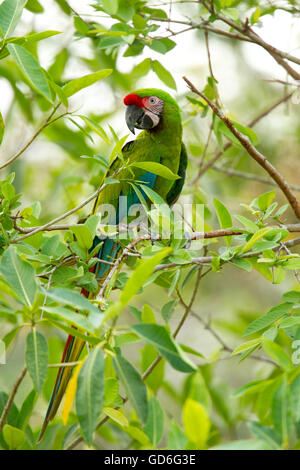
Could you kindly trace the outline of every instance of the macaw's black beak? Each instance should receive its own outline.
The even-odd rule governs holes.
[[[140,123],[143,117],[144,113],[143,109],[134,105],[129,105],[128,107],[127,105],[125,117],[126,123],[130,131],[134,134],[135,134],[135,128],[136,124]]]
[[[135,134],[135,128],[142,129],[151,129],[154,125],[153,121],[152,120],[148,114],[145,114],[145,112],[143,108],[135,106],[136,105],[128,105],[126,111],[125,117],[126,123],[130,131],[134,134]]]

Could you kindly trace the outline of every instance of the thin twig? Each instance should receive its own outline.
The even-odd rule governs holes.
[[[224,166],[213,165],[212,168],[213,169],[219,172],[221,172],[230,176],[234,176],[245,179],[253,181],[255,181],[277,187],[277,183],[274,181],[270,179],[266,178],[250,173],[243,172],[230,168],[222,167]],[[299,185],[295,185],[289,184],[290,188],[295,191],[300,191],[300,187]]]
[[[210,325],[210,324],[203,319],[191,309],[190,311],[191,315],[192,316],[196,319],[203,325],[204,329],[208,330],[211,334],[217,341],[222,347],[223,350],[231,354],[233,353],[234,349],[230,348],[219,335]],[[277,364],[271,359],[255,355],[250,355],[249,358],[254,360],[259,361],[265,362],[276,366]],[[182,305],[187,309],[187,305],[183,299],[180,293],[178,293],[179,300]]]
[[[276,60],[278,64],[282,66],[287,72],[290,75],[296,80],[300,80],[300,74],[296,70],[292,68],[286,60],[290,61],[300,66],[300,59],[276,48],[267,43],[255,32],[250,28],[248,19],[243,23],[239,25],[234,21],[227,17],[221,14],[214,11],[213,7],[204,0],[199,0],[199,2],[211,13],[215,15],[215,17],[232,28],[243,36],[245,36],[253,42],[262,47]]]
[[[21,156],[24,152],[32,143],[37,137],[46,127],[59,119],[69,113],[64,113],[52,120],[51,119],[60,105],[62,103],[58,103],[54,108],[48,117],[45,121],[33,135],[24,146],[24,147],[13,156],[6,161],[5,163],[0,166],[0,170],[4,169],[5,168],[12,163]]]
[[[14,400],[16,394],[18,390],[20,385],[24,378],[26,374],[27,370],[26,365],[21,372],[21,373],[14,386],[7,402],[3,410],[0,420],[0,435],[1,433],[3,428],[8,414],[10,410]]]

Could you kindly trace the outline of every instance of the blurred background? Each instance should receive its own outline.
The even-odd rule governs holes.
[[[69,100],[73,113],[89,116],[108,132],[110,124],[120,138],[128,132],[125,124],[123,98],[129,91],[144,87],[156,87],[165,89],[178,99],[184,123],[184,139],[190,160],[183,197],[190,200],[196,192],[198,201],[206,204],[206,222],[210,228],[219,228],[211,200],[216,197],[226,205],[232,214],[246,214],[240,203],[249,204],[257,195],[275,188],[258,181],[242,178],[211,168],[192,185],[210,133],[211,114],[202,117],[186,96],[192,96],[182,78],[184,74],[202,91],[210,74],[204,33],[198,30],[180,32],[187,27],[177,23],[162,23],[152,35],[172,38],[177,46],[164,55],[148,47],[138,55],[124,55],[127,45],[116,48],[103,48],[98,40],[84,36],[73,20],[77,13],[86,23],[93,22],[108,28],[115,22],[102,12],[94,9],[87,0],[63,2],[51,0],[40,0],[41,13],[25,10],[15,32],[16,36],[47,30],[55,30],[63,33],[36,43],[31,52],[38,55],[41,65],[60,83],[103,68],[112,68],[113,72],[110,77],[79,92]],[[248,438],[250,433],[244,422],[251,419],[253,410],[244,399],[234,398],[234,391],[249,381],[265,378],[271,369],[268,363],[248,359],[240,365],[236,357],[230,357],[230,352],[220,352],[221,345],[216,336],[203,325],[204,320],[231,350],[244,341],[241,335],[251,321],[279,302],[284,291],[297,287],[292,271],[279,285],[270,283],[256,271],[249,273],[227,264],[220,272],[206,275],[201,282],[191,316],[178,336],[178,341],[191,346],[203,355],[202,379],[211,392],[200,386],[203,400],[213,401],[213,419],[226,440]],[[45,222],[73,207],[95,190],[103,174],[102,167],[81,156],[101,155],[108,159],[110,148],[97,134],[90,131],[84,133],[77,125],[84,126],[79,118],[71,115],[73,122],[66,118],[46,128],[18,160],[2,171],[3,177],[14,170],[16,193],[23,192],[21,201],[24,206],[38,200],[41,204],[41,223]],[[293,89],[282,82],[290,81],[285,72],[266,51],[256,45],[209,33],[209,46],[213,73],[218,83],[219,99],[226,113],[234,120],[245,125]],[[50,112],[49,105],[25,83],[15,63],[8,57],[0,63],[0,110],[7,125],[0,153],[1,164],[21,149]],[[258,149],[272,162],[291,184],[300,185],[300,102],[295,97],[279,106],[255,125],[254,129],[259,139]],[[262,16],[254,29],[270,44],[299,57],[300,51],[300,17],[281,8],[271,15]],[[169,419],[180,420],[182,398],[188,387],[184,376],[166,365],[165,380],[158,394]],[[233,146],[217,162],[220,167],[264,177],[263,171],[241,148]],[[24,334],[17,337],[17,346],[7,352],[10,367],[0,366],[0,388],[9,390],[15,381],[24,353]],[[184,21],[199,17],[199,7],[195,1],[167,2],[152,0],[147,5],[163,9],[173,20]],[[149,286],[136,299],[136,307],[141,308],[147,303],[155,312],[157,321],[161,322],[160,309],[171,297],[155,284]],[[176,90],[168,88],[152,70],[140,78],[137,66],[147,58],[160,61],[176,81]],[[65,334],[48,329],[47,334],[53,362],[59,362]],[[138,343],[127,346],[126,355],[145,370],[147,351]],[[208,161],[218,152],[218,144],[212,134],[204,160]],[[20,404],[32,386],[28,376],[16,399]],[[176,328],[184,307],[177,305],[171,321],[171,329]],[[47,402],[41,398],[35,418],[38,424]],[[45,398],[49,395],[55,372],[46,379]],[[128,310],[120,320],[120,324],[132,323],[133,318]],[[103,431],[106,437],[117,436],[118,430],[111,424],[108,431]],[[276,201],[281,205],[287,202],[276,187]],[[286,211],[282,221],[294,222],[293,213]],[[220,240],[215,244],[209,245],[208,250],[216,251],[224,242]],[[1,336],[8,331],[8,324],[0,320]],[[187,302],[191,294],[189,284],[182,292]],[[88,205],[78,215],[86,215],[89,209]],[[275,2],[285,7],[290,2]],[[116,446],[111,437],[111,447]]]

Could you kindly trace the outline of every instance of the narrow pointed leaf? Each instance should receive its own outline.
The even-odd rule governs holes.
[[[0,6],[0,27],[3,33],[5,38],[11,36],[21,17],[23,8],[28,0],[5,0]]]
[[[173,339],[167,329],[163,326],[155,324],[139,324],[137,325],[133,325],[131,328],[151,345],[177,370],[188,373],[193,372],[197,369],[192,362],[187,358]]]
[[[33,382],[34,387],[37,393],[41,393],[43,385],[45,381],[47,373],[48,361],[48,347],[47,342],[44,336],[34,328],[28,335],[26,341],[26,351],[25,356],[26,362],[26,366],[30,376]]]
[[[31,308],[35,297],[37,286],[35,279],[35,272],[33,266],[21,258],[17,253],[15,247],[11,246],[4,252],[0,266],[0,270],[5,279],[16,294],[19,300],[25,305]]]
[[[7,47],[12,56],[14,57],[19,67],[26,77],[31,85],[35,90],[46,98],[47,101],[52,102],[51,92],[47,81],[46,76],[43,70],[33,55],[20,45],[14,44],[9,44]]]
[[[93,440],[93,434],[98,423],[102,409],[104,400],[104,359],[102,351],[99,347],[96,347],[88,356],[78,374],[76,397],[75,402],[77,415],[83,435],[88,445],[91,445]]]
[[[138,371],[121,355],[117,354],[113,360],[114,367],[119,379],[122,383],[126,392],[126,394],[137,414],[140,420],[144,423],[146,422],[148,410],[147,397],[147,392],[145,384],[144,384]]]
[[[63,87],[63,90],[66,96],[69,97],[73,95],[82,89],[92,85],[97,82],[105,78],[111,74],[113,70],[109,69],[103,69],[103,70],[93,73],[84,76],[70,81]]]
[[[150,441],[154,447],[157,447],[163,436],[164,430],[164,413],[158,400],[152,395],[148,404],[148,416],[146,424],[144,428],[145,434],[149,437]]]

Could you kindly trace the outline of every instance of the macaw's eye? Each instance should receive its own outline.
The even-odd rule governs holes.
[[[150,97],[149,101],[150,101],[151,104],[155,104],[156,102],[156,98],[154,97]]]

